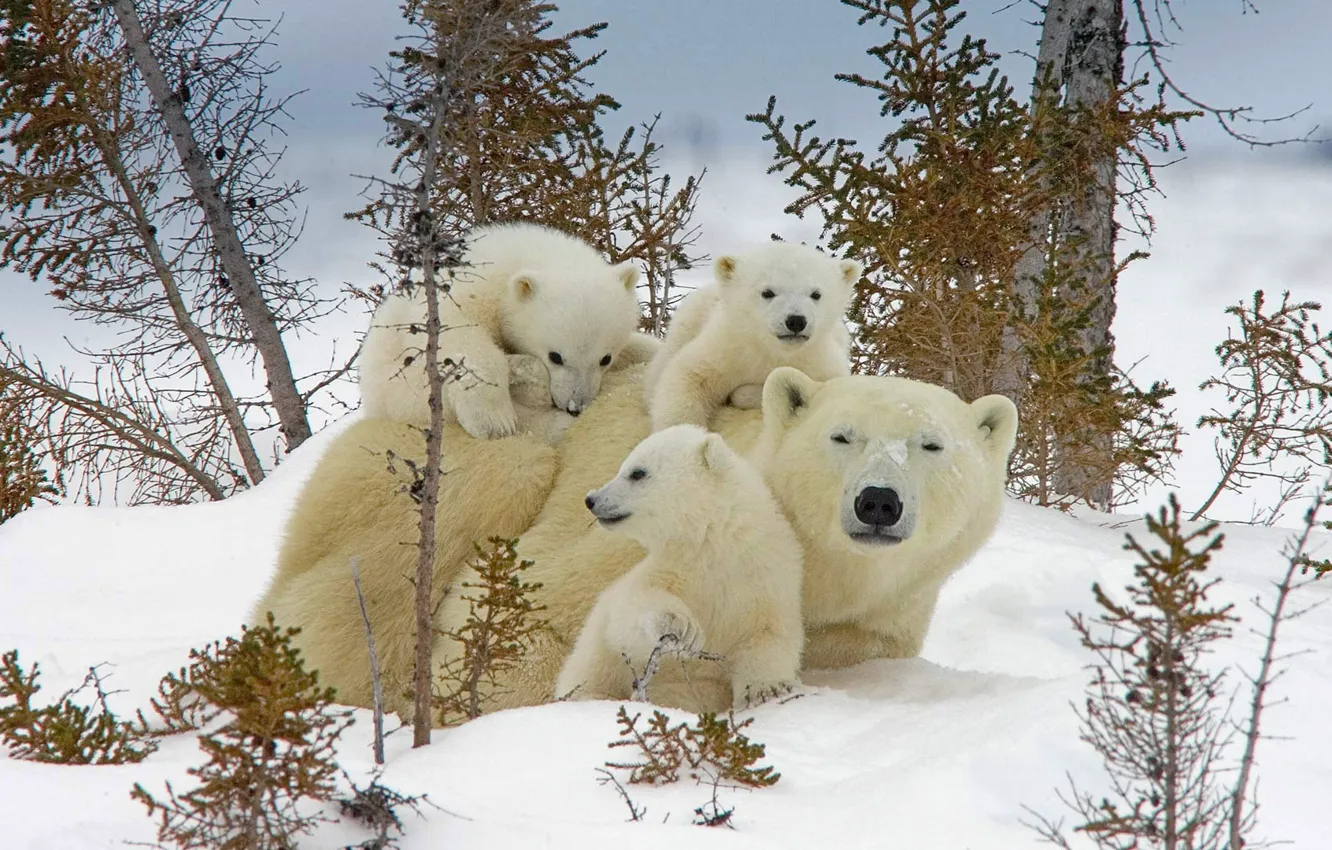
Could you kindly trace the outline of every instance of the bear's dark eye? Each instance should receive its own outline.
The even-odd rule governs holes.
[[[642,468],[635,468],[628,476],[629,480],[634,481],[640,481],[647,477],[648,474],[646,470]]]
[[[922,445],[922,449],[925,451],[935,453],[943,451],[943,446],[939,443],[927,440]]]
[[[821,299],[821,295],[820,291],[816,290],[811,293],[811,299],[814,301],[818,301]]]
[[[549,361],[555,365],[563,365],[563,359],[560,353],[551,351],[548,355]]]
[[[603,368],[607,367],[611,364],[612,360],[612,355],[607,354],[600,360],[600,364]]]
[[[846,434],[838,432],[832,435],[831,439],[835,443],[846,445],[851,443],[850,439]]]
[[[775,296],[775,292],[770,289],[766,289],[761,292],[761,297],[765,300],[772,300]]]

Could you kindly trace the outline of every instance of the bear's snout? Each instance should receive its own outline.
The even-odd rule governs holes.
[[[803,315],[795,314],[790,314],[785,319],[785,326],[792,334],[798,334],[804,331],[807,326],[807,320]]]
[[[901,518],[903,513],[903,504],[897,491],[891,488],[871,486],[864,489],[857,495],[854,504],[854,509],[857,519],[869,526],[888,527],[895,525]]]
[[[595,497],[591,492],[584,498],[584,504],[589,511],[595,512],[596,501]]]
[[[566,407],[566,412],[575,417],[580,415],[583,406],[580,402],[570,401]]]

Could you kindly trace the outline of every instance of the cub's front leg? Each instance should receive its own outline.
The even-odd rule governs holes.
[[[450,328],[442,341],[441,352],[452,360],[458,373],[446,386],[447,401],[459,425],[472,436],[481,439],[493,439],[514,435],[517,431],[517,421],[509,387],[509,363],[505,354],[482,329],[474,326]]]
[[[665,365],[651,395],[649,410],[654,431],[680,424],[691,424],[706,428],[712,416],[723,404],[734,388],[733,383],[716,364],[707,362],[695,354],[693,349],[687,348]]]

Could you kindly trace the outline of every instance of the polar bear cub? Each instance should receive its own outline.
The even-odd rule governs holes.
[[[694,656],[700,651],[719,655],[730,679],[735,706],[750,706],[789,692],[799,685],[798,674],[804,638],[801,619],[802,549],[787,520],[756,469],[726,446],[722,438],[690,424],[655,432],[633,448],[614,479],[586,496],[585,503],[602,527],[634,539],[646,549],[646,557],[599,595],[559,676],[555,695],[586,699],[629,699],[635,670],[642,671],[656,646]]]
[[[849,335],[842,321],[863,268],[861,262],[830,257],[806,245],[774,242],[745,254],[721,256],[714,263],[715,283],[687,296],[673,316],[664,344],[650,366],[644,382],[654,431],[676,424],[693,424],[706,427],[716,410],[729,401],[737,407],[758,407],[762,385],[773,368],[791,366],[820,381],[849,374]]]
[[[453,372],[445,386],[445,421],[455,421],[473,437],[494,438],[512,435],[519,427],[509,391],[509,354],[527,354],[543,360],[549,372],[549,390],[554,406],[576,416],[598,393],[604,371],[623,358],[648,360],[655,346],[637,332],[638,304],[635,289],[640,272],[630,261],[610,266],[594,248],[575,237],[538,224],[516,223],[481,227],[467,236],[467,249],[448,298],[441,299],[440,361]],[[364,410],[369,416],[424,426],[429,422],[428,393],[424,364],[426,304],[421,286],[389,297],[376,311],[360,357],[360,383]]]

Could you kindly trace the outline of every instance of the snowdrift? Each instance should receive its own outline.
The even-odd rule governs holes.
[[[1133,518],[1096,515],[1076,518],[1010,501],[997,536],[946,588],[922,658],[808,674],[806,696],[753,711],[752,738],[764,743],[783,779],[770,789],[722,791],[720,802],[735,809],[732,830],[692,826],[693,811],[711,792],[686,780],[672,787],[629,789],[647,816],[635,824],[613,790],[594,781],[616,732],[613,703],[560,704],[495,714],[454,730],[434,732],[434,746],[413,752],[407,729],[389,736],[386,783],[405,794],[425,793],[442,809],[407,816],[402,848],[467,847],[623,848],[714,847],[1030,848],[1035,836],[1021,824],[1024,804],[1050,815],[1062,814],[1054,794],[1069,771],[1083,785],[1096,787],[1098,760],[1079,740],[1070,701],[1081,701],[1086,661],[1064,612],[1091,609],[1091,582],[1119,588],[1129,578],[1133,559],[1122,547],[1125,532],[1144,533]],[[273,569],[281,523],[336,425],[300,449],[262,485],[224,503],[172,508],[39,508],[0,527],[0,649],[18,648],[25,663],[41,662],[45,697],[79,684],[90,665],[108,662],[113,709],[128,713],[146,705],[161,675],[185,663],[188,649],[234,633]],[[202,760],[193,735],[174,737],[140,766],[64,767],[0,759],[0,801],[6,848],[107,848],[154,840],[154,825],[128,793],[136,780],[155,792],[165,780],[189,788],[186,768]],[[1325,848],[1329,832],[1321,808],[1332,788],[1332,726],[1325,722],[1332,695],[1332,606],[1324,606],[1289,624],[1281,642],[1286,653],[1302,652],[1275,688],[1274,698],[1289,700],[1267,714],[1268,740],[1259,751],[1260,835],[1309,848]],[[1226,527],[1227,540],[1214,569],[1225,581],[1212,598],[1235,603],[1244,622],[1215,658],[1216,664],[1253,666],[1260,642],[1247,628],[1260,623],[1252,598],[1270,595],[1288,530]],[[340,764],[359,782],[371,768],[369,713],[361,711],[339,745]],[[360,828],[332,823],[301,843],[304,848],[337,848],[369,837]],[[1332,579],[1304,590],[1305,605],[1332,597]],[[1332,535],[1321,534],[1316,546],[1332,552]]]

